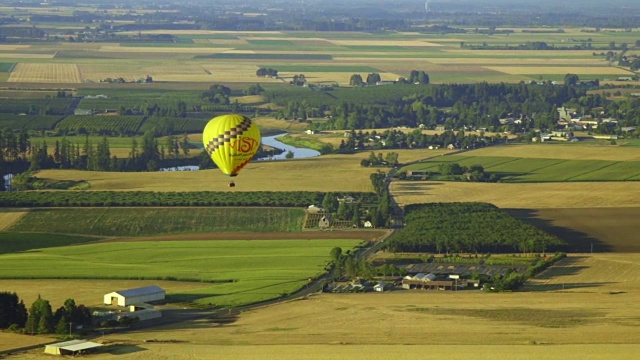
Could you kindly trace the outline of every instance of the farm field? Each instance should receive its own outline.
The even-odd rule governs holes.
[[[498,174],[503,182],[508,183],[531,182],[556,182],[579,181],[620,181],[640,179],[640,161],[575,160],[570,160],[535,158],[495,157],[466,156],[466,153],[461,155],[453,155],[445,157],[435,158],[409,166],[400,170],[427,170],[431,172],[437,172],[440,165],[444,163],[457,163],[462,166],[482,165],[486,172]]]
[[[201,208],[107,208],[71,209],[33,209],[7,229],[16,232],[43,232],[67,234],[81,234],[103,236],[145,236],[162,234],[224,232],[242,231],[247,232],[284,232],[301,230],[304,214],[302,209],[286,208],[246,208],[240,209],[219,207]]]
[[[640,182],[584,182],[576,183],[567,182],[559,183],[480,183],[458,182],[418,181],[400,181],[394,180],[390,186],[390,190],[397,202],[401,205],[429,202],[484,202],[491,203],[501,208],[531,209],[554,208],[591,208],[624,207],[637,207],[640,196]]]
[[[308,278],[317,276],[324,272],[324,267],[329,260],[329,252],[334,246],[350,249],[358,245],[362,240],[333,240],[270,240],[248,241],[237,240],[199,241],[164,241],[108,242],[32,250],[25,252],[1,255],[2,269],[0,276],[6,279],[68,279],[169,280],[196,281],[200,286],[196,289],[171,294],[170,301],[192,303],[203,305],[236,306],[275,298],[294,291],[308,283]]]
[[[549,233],[566,240],[568,244],[568,251],[581,253],[595,252],[640,253],[640,242],[637,238],[637,220],[640,215],[640,207],[631,207],[621,208],[611,207],[599,208],[594,206],[587,208],[557,208],[535,209],[505,209],[508,213],[529,223]]]
[[[545,41],[552,45],[569,46],[563,42],[570,37],[574,42],[591,38],[595,50],[606,47],[610,41],[635,43],[634,33],[582,33],[577,29],[567,29],[561,34],[522,33],[520,28],[515,33],[486,35],[478,34],[422,34],[415,32],[377,34],[359,33],[334,34],[329,32],[310,34],[306,32],[232,32],[169,30],[158,30],[165,34],[172,34],[180,40],[174,43],[105,43],[83,46],[67,42],[20,45],[4,45],[0,54],[0,63],[16,63],[5,81],[14,84],[40,83],[81,84],[88,82],[98,83],[101,79],[121,77],[127,81],[134,81],[149,75],[157,82],[180,83],[204,83],[221,82],[273,84],[287,82],[296,74],[303,73],[313,83],[336,83],[344,87],[353,73],[366,75],[371,72],[379,72],[383,80],[395,80],[400,76],[407,76],[411,69],[426,69],[434,83],[490,81],[516,82],[542,79],[561,80],[566,73],[575,73],[582,79],[614,80],[621,76],[633,76],[632,72],[610,65],[603,56],[593,56],[593,50],[478,50],[460,48],[460,44],[516,45],[534,41]],[[255,71],[260,67],[280,68],[279,79],[256,78]],[[159,31],[150,30],[139,34],[157,34]],[[517,66],[512,65],[515,58],[519,61]],[[123,31],[120,35],[133,34]]]
[[[0,231],[3,231],[11,226],[23,216],[26,214],[26,210],[24,211],[18,211],[10,210],[12,211],[7,211],[4,209],[0,211]]]
[[[327,155],[319,158],[252,162],[247,165],[235,180],[236,187],[231,189],[227,186],[230,178],[222,174],[218,169],[194,171],[126,173],[77,171],[73,170],[45,170],[38,172],[37,177],[55,180],[87,181],[91,184],[90,190],[138,191],[262,191],[348,191],[369,192],[373,191],[369,175],[379,169],[360,167],[360,161],[368,157],[368,153],[352,155]],[[348,172],[350,181],[345,182],[345,176]]]

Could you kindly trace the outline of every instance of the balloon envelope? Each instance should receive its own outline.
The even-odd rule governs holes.
[[[237,114],[228,114],[215,117],[208,122],[203,131],[203,143],[206,150],[212,159],[222,172],[230,176],[236,176],[243,167],[248,164],[258,150],[261,139],[260,132],[256,125],[247,117]]]

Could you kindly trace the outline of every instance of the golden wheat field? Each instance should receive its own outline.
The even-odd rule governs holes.
[[[230,178],[223,175],[218,169],[197,171],[130,173],[96,172],[65,170],[45,170],[38,173],[38,177],[56,180],[84,180],[89,182],[92,190],[139,191],[326,191],[372,191],[369,175],[378,169],[372,168],[364,168],[360,166],[360,160],[368,156],[364,154],[356,158],[346,155],[332,155],[315,159],[264,161],[252,162],[244,168],[238,177],[233,179],[237,186],[231,190],[227,186]]]
[[[12,225],[23,216],[27,213],[25,212],[14,211],[6,212],[0,209],[0,231],[2,231],[8,228]]]
[[[551,66],[484,66],[488,69],[514,75],[527,75],[531,74],[535,75],[539,74],[558,75],[564,75],[568,73],[575,73],[585,75],[623,75],[630,76],[634,74],[634,73],[628,70],[614,67],[600,66],[593,66],[583,67],[573,66],[569,67]]]
[[[640,182],[604,182],[556,183],[532,183],[522,184],[488,183],[441,182],[433,181],[392,181],[390,190],[397,202],[401,205],[430,202],[484,202],[491,203],[501,208],[589,208],[612,207],[637,207],[640,196]]]
[[[15,66],[7,82],[26,82],[57,83],[77,83],[81,82],[81,78],[78,66],[74,64],[40,63],[20,63]]]

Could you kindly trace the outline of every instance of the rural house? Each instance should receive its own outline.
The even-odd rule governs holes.
[[[161,301],[165,299],[165,291],[157,286],[153,285],[151,286],[143,287],[119,291],[114,292],[104,295],[104,304],[122,306],[128,306],[134,304],[144,303],[148,302]]]

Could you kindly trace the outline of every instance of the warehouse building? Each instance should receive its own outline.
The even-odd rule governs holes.
[[[104,295],[104,304],[121,306],[125,307],[134,304],[162,301],[165,299],[165,291],[159,287],[154,285],[145,287],[137,288],[114,292]]]

